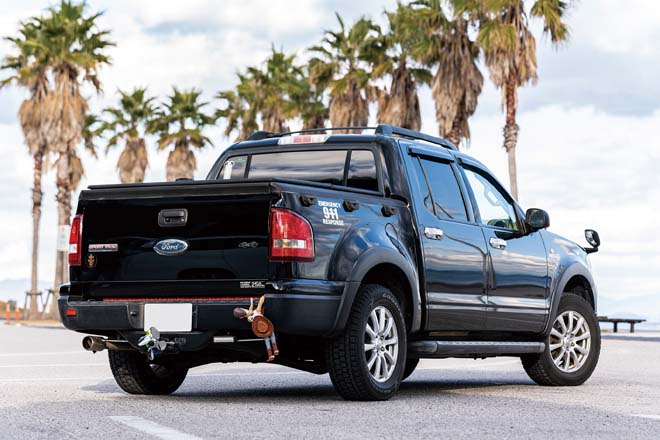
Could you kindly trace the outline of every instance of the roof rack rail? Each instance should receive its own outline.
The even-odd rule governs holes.
[[[345,127],[319,128],[297,130],[299,131],[280,132],[256,131],[251,134],[246,140],[260,140],[270,138],[275,138],[294,134],[319,132],[330,131],[362,130],[376,130],[378,127],[358,126],[349,126]]]
[[[351,126],[343,127],[321,128],[307,129],[295,131],[277,133],[265,131],[255,131],[246,139],[249,141],[280,137],[294,134],[333,131],[360,130],[375,130],[375,134],[380,134],[388,136],[396,135],[408,138],[426,141],[458,152],[458,148],[452,143],[445,139],[428,135],[412,130],[386,124],[380,124],[376,127],[366,126]]]
[[[375,134],[392,135],[396,135],[413,139],[421,140],[442,146],[452,150],[458,151],[458,148],[451,142],[445,139],[428,135],[412,130],[385,124],[379,124],[375,130]]]

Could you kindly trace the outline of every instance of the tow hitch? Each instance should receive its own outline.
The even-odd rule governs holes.
[[[169,341],[165,341],[160,339],[160,332],[154,327],[150,327],[146,332],[138,341],[138,346],[142,347],[146,347],[148,359],[152,361],[169,347],[173,347],[176,343]]]
[[[250,300],[250,308],[246,309],[238,307],[234,309],[233,313],[236,318],[242,319],[246,319],[250,322],[253,333],[258,337],[263,339],[266,346],[268,357],[268,362],[272,362],[279,353],[274,330],[274,326],[270,320],[263,315],[263,307],[265,300],[265,296],[262,296],[259,301],[256,309],[255,310],[252,298]]]

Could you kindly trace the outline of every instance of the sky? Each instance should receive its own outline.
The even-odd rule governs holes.
[[[582,0],[573,4],[567,19],[571,32],[570,42],[556,49],[542,36],[540,23],[532,24],[537,37],[539,83],[520,89],[518,120],[520,131],[517,153],[520,201],[523,208],[536,207],[549,211],[552,230],[584,245],[584,228],[598,229],[602,241],[601,252],[590,256],[600,295],[621,303],[640,297],[660,297],[660,235],[655,224],[660,210],[660,134],[660,3],[653,0]],[[234,85],[236,72],[250,65],[259,65],[273,47],[297,53],[302,60],[310,55],[304,50],[320,40],[323,30],[336,28],[335,11],[350,23],[363,14],[384,25],[383,11],[395,7],[395,1],[302,0],[180,1],[89,1],[90,10],[104,10],[100,27],[111,30],[116,46],[109,50],[113,65],[100,70],[104,93],[98,96],[87,90],[93,112],[117,102],[116,90],[145,85],[153,95],[163,98],[173,86],[202,88],[210,109],[218,105],[212,95]],[[25,147],[16,114],[26,92],[13,88],[0,89],[0,198],[2,202],[0,280],[30,278],[32,162]],[[487,79],[476,113],[470,121],[472,138],[467,151],[487,165],[504,183],[508,183],[506,156],[502,146],[503,117],[500,95],[483,71]],[[42,219],[39,278],[47,282],[53,278],[57,218],[53,171],[44,176],[44,211]],[[40,13],[53,2],[26,0],[16,2],[1,0],[0,35],[14,35],[20,20]],[[97,160],[82,154],[86,175],[80,188],[91,184],[119,182],[115,168],[120,148]],[[196,178],[203,178],[215,159],[229,144],[221,123],[207,132],[215,145],[199,153]],[[150,181],[164,180],[167,153],[155,151],[153,140],[148,140],[150,165],[145,178]],[[438,134],[430,89],[421,88],[422,132]],[[0,41],[0,57],[6,56],[9,45]]]

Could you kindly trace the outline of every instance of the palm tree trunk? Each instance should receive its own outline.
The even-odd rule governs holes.
[[[71,194],[72,190],[71,185],[69,163],[70,163],[68,151],[60,154],[56,165],[56,176],[57,194],[56,199],[58,206],[58,231],[70,225],[71,207]],[[52,301],[47,316],[51,319],[58,319],[57,306],[57,301],[60,285],[68,281],[68,252],[57,249],[56,254],[56,263],[55,276]]]
[[[379,123],[391,124],[397,126],[414,130],[420,130],[421,126],[421,113],[417,91],[417,87],[413,78],[410,74],[407,68],[405,58],[403,58],[392,75],[392,79],[389,93],[383,92],[378,99],[378,117]]]
[[[325,117],[322,115],[316,115],[304,121],[302,130],[321,128],[325,128]],[[319,133],[323,133],[325,132],[321,132]]]
[[[38,288],[38,256],[39,230],[43,192],[42,191],[41,181],[43,173],[43,151],[38,151],[33,156],[34,162],[33,189],[32,194],[33,208],[32,212],[33,216],[33,231],[32,250],[31,273],[31,280],[30,295],[29,310],[27,314],[27,319],[36,319],[39,315],[37,298]]]
[[[447,134],[446,138],[451,142],[458,147],[460,143],[461,138],[466,137],[463,132],[463,128],[465,125],[465,119],[466,115],[463,109],[465,106],[461,105],[454,118],[452,125],[451,131]]]
[[[345,91],[332,97],[330,101],[329,116],[333,127],[355,126],[362,127],[368,125],[369,109],[367,100],[363,95],[357,84],[351,82]],[[348,133],[358,133],[362,130],[347,130]]]
[[[194,154],[190,149],[188,144],[183,143],[178,143],[168,157],[166,164],[166,179],[169,181],[174,181],[180,178],[186,178],[193,179],[196,167],[196,160]]]
[[[505,88],[506,120],[504,131],[504,147],[507,153],[508,161],[508,167],[510,182],[510,191],[512,196],[517,200],[518,196],[517,171],[516,166],[516,158],[515,153],[519,128],[516,122],[516,113],[517,109],[516,94],[516,81],[515,74],[511,72],[507,81]]]

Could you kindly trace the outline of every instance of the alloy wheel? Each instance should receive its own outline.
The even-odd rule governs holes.
[[[378,306],[371,311],[365,327],[365,341],[364,348],[367,367],[372,378],[378,382],[384,382],[391,378],[397,365],[399,346],[399,341],[396,323],[393,315],[385,306]]]
[[[569,373],[578,371],[585,363],[588,358],[591,347],[591,336],[588,324],[584,317],[576,311],[569,310],[564,312],[557,317],[552,328],[549,339],[549,346],[550,354],[554,363],[561,371]]]

